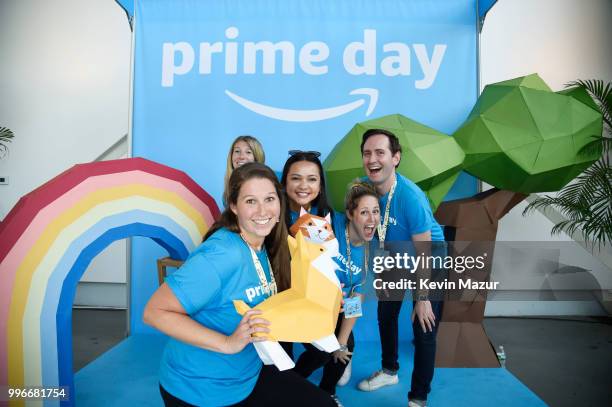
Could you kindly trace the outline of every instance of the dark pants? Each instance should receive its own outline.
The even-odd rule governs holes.
[[[232,406],[243,407],[259,407],[263,406],[276,407],[294,406],[303,407],[336,407],[335,403],[329,395],[293,371],[292,370],[280,371],[274,366],[263,366],[255,386],[250,395],[245,399]],[[164,388],[160,386],[160,391],[166,407],[190,407],[191,405],[168,393]]]
[[[292,360],[294,360],[293,345],[295,344],[292,342],[278,342]]]
[[[412,376],[411,387],[408,397],[414,399],[426,400],[430,389],[430,385],[433,378],[435,358],[437,329],[441,318],[443,302],[436,301],[431,303],[436,322],[433,332],[424,333],[417,318],[412,325],[414,336],[414,367]],[[400,367],[398,361],[398,322],[400,310],[402,305],[402,301],[378,301],[378,319],[382,353],[382,368],[389,373],[396,373]]]
[[[293,371],[305,378],[309,377],[318,368],[323,367],[323,375],[319,387],[334,396],[336,390],[336,386],[339,380],[342,376],[345,370],[347,365],[341,362],[335,362],[331,353],[318,350],[317,348],[310,344],[303,344],[305,350],[300,356]],[[352,331],[348,338],[347,345],[348,349],[352,353],[354,349],[354,339]],[[338,321],[335,333],[338,336],[342,319],[342,316]]]

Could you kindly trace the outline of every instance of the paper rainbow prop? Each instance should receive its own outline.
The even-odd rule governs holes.
[[[132,236],[149,237],[166,249],[173,258],[183,259],[201,242],[202,237],[220,213],[213,199],[185,173],[141,158],[131,158],[75,166],[23,197],[0,225],[0,363],[0,384],[12,386],[70,386],[73,391],[71,318],[73,300],[78,282],[91,260],[113,241]]]

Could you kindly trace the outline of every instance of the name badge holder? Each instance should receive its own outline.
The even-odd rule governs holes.
[[[348,319],[349,318],[356,318],[362,316],[362,305],[360,296],[356,295],[345,299],[344,302],[344,317]]]
[[[353,286],[353,275],[351,269],[351,248],[350,243],[349,228],[347,223],[345,230],[347,265],[349,276],[349,284],[351,288],[349,296],[344,299],[344,318],[355,318],[363,316],[362,307],[361,295],[354,295],[354,289],[362,285],[364,281],[367,279],[368,267],[369,247],[366,241],[364,242],[365,246],[364,253],[364,261],[365,275],[363,281],[357,285]]]

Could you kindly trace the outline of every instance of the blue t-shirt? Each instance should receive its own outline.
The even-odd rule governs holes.
[[[350,243],[351,253],[350,265],[348,262],[348,257],[346,239],[346,217],[342,216],[338,218],[338,226],[335,232],[339,245],[339,253],[337,261],[340,268],[336,270],[336,274],[340,282],[344,284],[343,290],[349,297],[351,293],[362,293],[362,289],[365,277],[365,261],[364,263],[365,248],[370,242],[366,242],[360,246],[356,246]]]
[[[261,286],[249,248],[239,235],[226,229],[220,229],[194,251],[182,267],[166,278],[166,282],[191,318],[210,329],[229,335],[233,333],[242,318],[235,310],[232,300],[244,300],[251,308],[267,298],[261,289],[255,290]],[[172,395],[194,405],[218,406],[234,404],[246,398],[252,391],[258,378],[262,363],[251,343],[238,353],[229,355],[199,348],[170,337],[162,358],[160,372],[160,384]],[[257,253],[267,278],[270,282],[270,273],[265,249]]]
[[[397,181],[397,185],[392,198],[389,215],[389,220],[385,240],[388,241],[410,241],[413,235],[431,231],[431,241],[444,241],[444,235],[441,227],[434,218],[429,202],[425,194],[415,183],[398,173],[396,173]],[[389,193],[380,198],[381,224],[384,220],[386,206]]]

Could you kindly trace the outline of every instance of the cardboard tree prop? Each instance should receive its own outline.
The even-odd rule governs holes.
[[[133,236],[149,237],[166,249],[173,258],[183,259],[197,246],[219,212],[214,200],[185,173],[142,158],[129,158],[74,166],[37,189],[22,197],[0,225],[0,362],[0,382],[12,387],[35,386],[51,387],[70,386],[70,394],[74,396],[72,356],[72,306],[78,282],[92,259],[113,241]],[[73,404],[76,398],[72,397],[66,404]]]
[[[364,176],[360,147],[363,133],[370,128],[382,129],[391,131],[398,137],[403,150],[402,159],[398,167],[398,172],[415,182],[426,194],[433,208],[437,208],[459,175],[465,155],[454,139],[438,131],[421,124],[399,114],[394,114],[356,124],[342,140],[337,144],[324,162],[324,166],[330,185],[345,186],[356,178]],[[330,189],[330,197],[335,208],[343,213],[344,194],[345,190],[342,186]]]
[[[560,189],[599,158],[598,153],[582,154],[580,149],[595,137],[601,137],[603,124],[601,114],[592,98],[583,89],[573,88],[554,93],[537,74],[522,77],[486,86],[465,123],[450,137],[399,115],[391,115],[357,124],[334,148],[325,162],[335,207],[341,208],[343,187],[354,178],[363,175],[360,145],[363,133],[370,128],[384,128],[397,135],[403,148],[402,158],[398,171],[419,185],[428,195],[432,208],[436,209],[462,169],[493,185],[497,188],[469,198],[441,203],[435,215],[451,240],[481,242],[476,245],[451,245],[453,255],[468,255],[487,242],[495,242],[498,221],[531,192],[552,191]],[[467,291],[461,300],[449,300],[445,305],[438,335],[437,367],[476,367],[499,366],[497,358],[482,326],[486,293]],[[491,255],[488,266],[490,272]]]
[[[490,242],[488,250],[492,255],[499,220],[531,192],[559,190],[598,158],[598,154],[581,154],[580,149],[595,137],[602,137],[602,117],[595,103],[584,89],[574,88],[555,93],[534,73],[528,76],[489,85],[485,89],[465,123],[454,135],[466,153],[465,165],[466,171],[497,187],[467,199],[444,202],[434,215],[445,228],[445,234],[451,235],[449,240],[472,243],[465,246],[453,245],[453,255],[468,255],[486,242]],[[498,366],[497,358],[482,326],[487,292],[465,292],[466,297],[459,300],[448,299],[445,304],[441,323],[439,327],[436,365],[440,367],[483,367]],[[485,275],[488,280],[492,256],[490,254]]]
[[[270,333],[265,335],[271,340],[253,343],[264,364],[274,364],[280,371],[295,367],[293,361],[283,350],[278,341],[311,343],[320,350],[331,352],[337,350],[340,346],[334,334],[341,303],[342,293],[340,283],[335,273],[337,266],[334,258],[337,254],[337,240],[333,238],[336,250],[326,245],[307,241],[299,230],[295,238],[288,236],[288,240],[291,257],[291,287],[263,301],[254,308],[262,311],[261,317],[270,321]],[[241,300],[235,300],[234,304],[237,311],[242,315],[251,308]]]
[[[585,103],[590,98],[588,94],[573,90],[557,93],[553,92],[536,74],[486,86],[464,125],[453,136],[466,153],[464,167],[467,172],[498,188],[528,194],[534,192],[557,191],[591,165],[600,156],[595,152],[588,154],[577,154],[583,146],[602,134],[602,123],[601,114],[593,105],[593,101]]]
[[[449,244],[449,256],[469,256],[476,257],[486,253],[485,267],[477,273],[462,274],[450,272],[448,280],[458,285],[458,279],[469,279],[489,282],[491,271],[498,221],[528,195],[502,190],[492,189],[466,199],[443,202],[434,215],[439,223],[445,225],[446,238],[454,243]],[[466,290],[460,292],[461,297],[457,298],[453,295],[447,296],[444,303],[442,319],[439,324],[436,357],[436,367],[498,367],[499,363],[495,350],[491,344],[482,325],[487,295],[486,290]]]

